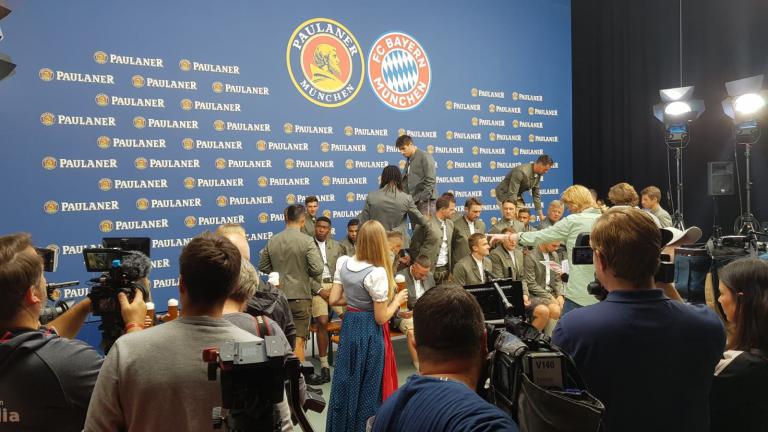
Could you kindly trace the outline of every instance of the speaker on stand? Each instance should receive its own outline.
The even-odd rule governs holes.
[[[722,236],[722,230],[718,223],[718,212],[717,197],[735,194],[734,175],[735,168],[733,161],[725,162],[708,162],[708,195],[712,196],[713,202],[714,217],[713,226],[713,237],[718,238]]]

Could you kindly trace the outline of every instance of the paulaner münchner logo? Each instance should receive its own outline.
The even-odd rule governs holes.
[[[359,43],[346,27],[333,20],[325,18],[314,18],[304,22],[294,31],[289,40],[286,53],[287,68],[292,81],[298,90],[305,98],[318,105],[331,108],[342,106],[352,100],[357,94],[362,86],[364,75],[364,63]]]
[[[369,81],[377,97],[386,105],[393,109],[403,111],[412,109],[419,105],[425,98],[429,90],[431,79],[431,67],[426,53],[420,44],[410,36],[401,32],[392,32],[383,35],[374,43],[368,57],[368,73]]]

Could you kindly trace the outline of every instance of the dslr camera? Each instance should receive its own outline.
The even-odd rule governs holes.
[[[590,237],[589,233],[581,233],[578,236],[572,252],[572,264],[577,265],[593,265],[593,251],[590,245]],[[661,283],[674,283],[674,277],[675,265],[668,254],[660,254],[660,265],[654,277],[655,281]],[[588,292],[602,301],[606,298],[607,292],[600,282],[596,279],[589,283],[587,287]],[[668,231],[662,230],[662,243],[666,244],[670,237]]]

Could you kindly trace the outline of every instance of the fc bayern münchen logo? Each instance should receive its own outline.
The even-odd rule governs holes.
[[[306,99],[320,106],[332,108],[341,106],[352,100],[357,94],[362,86],[364,76],[364,61],[359,43],[346,27],[333,20],[325,18],[314,18],[304,22],[295,29],[288,42],[286,53],[287,68],[292,81],[296,88]]]
[[[401,32],[391,32],[380,36],[373,45],[368,56],[368,77],[375,94],[386,105],[393,109],[403,111],[415,108],[425,99],[429,89],[431,80],[431,67],[426,53],[420,44],[410,36]]]

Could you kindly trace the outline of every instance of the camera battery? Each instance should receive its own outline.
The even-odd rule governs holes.
[[[565,380],[565,359],[563,354],[558,352],[530,352],[525,355],[524,362],[524,371],[535,384],[541,387],[550,388],[563,388]]]

